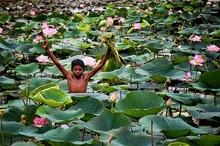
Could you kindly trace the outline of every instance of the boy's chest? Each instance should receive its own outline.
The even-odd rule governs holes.
[[[87,83],[89,82],[85,81],[85,79],[84,78],[78,79],[74,78],[70,78],[68,81],[68,84],[70,92],[75,93],[85,93],[87,88]]]

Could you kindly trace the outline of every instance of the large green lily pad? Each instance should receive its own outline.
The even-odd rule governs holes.
[[[137,118],[140,118],[146,115],[152,114],[156,114],[163,110],[166,106],[163,99],[154,93],[153,92],[145,91],[133,91],[129,93],[128,93],[125,98],[117,103],[116,102],[115,108],[114,108],[116,112],[122,112],[127,115]]]
[[[151,146],[152,144],[152,142],[151,135],[148,134],[144,132],[140,132],[132,133],[133,132],[129,130],[123,127],[119,129],[114,129],[108,132],[102,132],[100,135],[100,141],[107,145],[108,141],[107,141],[110,137],[110,135],[114,135],[114,137],[112,141],[111,142],[111,146]],[[161,142],[159,141],[166,139],[163,137],[154,136],[154,144],[156,145],[157,142]]]
[[[170,97],[176,101],[181,103],[185,105],[194,106],[200,103],[200,104],[204,102],[203,101],[201,97],[197,95],[192,94],[180,93],[173,93],[165,92],[161,92],[157,94],[164,96],[163,95],[169,96],[167,97]]]
[[[197,128],[193,127],[189,125],[180,118],[162,117],[154,115],[147,115],[139,120],[141,126],[144,127],[147,131],[151,131],[151,124],[153,121],[153,132],[160,132],[164,133],[167,137],[171,138],[175,138],[183,136],[192,135],[202,134],[206,134],[208,133],[204,131]]]
[[[188,113],[193,117],[200,119],[209,119],[215,117],[219,117],[220,119],[220,107],[217,107],[213,105],[200,105],[193,108],[187,107],[186,108]]]
[[[83,113],[82,109],[74,110],[67,110],[63,111],[43,105],[44,106],[41,106],[37,109],[36,114],[39,115],[39,116],[47,119],[54,123],[65,124],[77,119],[79,119],[83,117],[84,117],[84,111]]]
[[[185,72],[174,68],[174,66],[171,62],[166,59],[162,58],[159,58],[147,63],[139,68],[136,69],[136,73],[138,73],[142,75],[146,75],[150,77],[153,76],[153,77],[157,75],[157,76],[161,76],[172,79],[177,79],[184,78],[186,74]]]
[[[102,113],[98,116],[91,119],[83,125],[87,128],[93,131],[98,133],[103,132],[109,131],[113,129],[117,129],[121,127],[125,127],[129,128],[131,123],[130,124],[130,119],[128,117],[121,113],[114,113],[109,110],[105,109],[104,109]]]
[[[17,74],[26,76],[28,74],[33,76],[34,74],[40,71],[39,66],[39,65],[35,63],[31,63],[26,65],[21,65],[17,66],[15,70]]]
[[[43,85],[37,88],[30,93],[29,97],[35,101],[38,102],[46,104],[51,107],[56,107],[67,104],[71,103],[72,101],[71,97],[67,95],[68,94],[61,90],[60,90],[58,85],[55,83],[48,83],[50,84]]]

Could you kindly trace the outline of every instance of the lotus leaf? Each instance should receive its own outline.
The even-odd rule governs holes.
[[[111,146],[145,146],[151,146],[152,144],[151,136],[150,135],[143,132],[132,133],[132,132],[127,129],[123,127],[116,130],[114,129],[108,132],[102,132],[100,136],[100,141],[101,141],[107,145],[108,141],[107,141],[110,137],[110,135],[114,135],[114,137],[112,141],[111,142]],[[156,146],[156,143],[162,141],[160,140],[165,140],[163,139],[165,138],[156,136],[154,138],[154,143]]]
[[[89,97],[88,97],[84,98],[84,99],[80,101],[76,104],[70,107],[69,110],[73,110],[82,109],[85,113],[86,114],[92,114],[96,115],[100,114],[103,110],[104,107],[102,103],[97,99]]]
[[[75,141],[79,140],[80,136],[79,129],[76,127],[71,127],[67,129],[63,129],[59,127],[55,129],[53,129],[43,134],[34,135],[37,140],[46,141],[53,145],[59,144],[60,145],[64,145],[71,144],[71,142],[75,142]]]
[[[147,115],[139,120],[140,123],[143,128],[144,126],[147,131],[151,131],[151,124],[153,121],[153,131],[156,132],[160,132],[164,133],[167,137],[171,138],[175,138],[183,136],[201,134],[206,134],[208,133],[204,131],[197,128],[193,127],[189,125],[180,118],[162,117],[154,115]]]
[[[210,134],[210,135],[195,136],[191,136],[181,137],[174,140],[172,141],[177,141],[181,142],[179,141],[189,144],[191,146],[193,145],[198,146],[216,146],[220,144],[220,137],[219,135],[215,135]],[[168,141],[163,144],[169,145],[167,144],[169,143],[174,143],[169,141],[171,140],[166,140]]]
[[[172,79],[177,79],[184,78],[186,74],[182,71],[174,68],[174,66],[171,62],[166,59],[162,58],[159,58],[147,63],[139,68],[136,69],[135,72],[140,74],[142,75],[153,76],[158,75],[166,77]]]
[[[198,105],[200,106],[196,106],[195,108],[186,107],[188,113],[193,117],[200,119],[208,119],[216,117],[219,117],[220,119],[220,108],[213,105]]]
[[[109,98],[109,96],[101,93],[71,93],[67,94],[70,96],[75,100],[83,100],[85,98],[89,97],[97,99],[100,101],[108,100]]]
[[[121,113],[114,113],[107,109],[104,109],[102,113],[99,116],[95,117],[94,117],[84,124],[84,125],[86,128],[98,133],[103,132],[109,131],[113,129],[117,129],[121,127],[125,127],[129,128],[131,126],[130,119],[126,116]]]
[[[84,117],[84,111],[83,113],[82,109],[73,110],[71,109],[63,111],[43,105],[44,106],[41,106],[37,109],[36,114],[39,115],[39,116],[47,119],[54,123],[65,124],[77,119],[79,119],[83,117]]]
[[[205,90],[220,91],[220,78],[217,78],[218,75],[219,77],[220,72],[219,68],[218,70],[211,71],[203,73],[200,77],[200,78],[199,82],[193,83],[189,83],[193,86],[192,87],[203,91]]]
[[[21,131],[21,126],[22,128],[21,122],[9,121],[4,122],[3,120],[2,125],[3,123],[3,128],[4,136],[9,137],[7,138],[12,138],[18,136],[20,131]],[[2,130],[0,126],[0,131],[2,134]]]
[[[33,76],[35,73],[40,72],[39,65],[35,63],[29,63],[31,64],[24,65],[20,65],[15,68],[16,73],[20,75],[26,76],[28,74]]]
[[[161,92],[157,94],[164,95],[165,95],[169,97],[170,97],[176,101],[181,103],[185,105],[194,106],[198,104],[204,103],[203,102],[203,101],[201,97],[197,95],[188,94],[184,93],[175,93],[163,92]]]
[[[67,95],[64,91],[60,90],[57,84],[53,83],[48,84],[44,85],[43,85],[37,88],[30,93],[29,97],[34,100],[34,101],[43,103],[49,105],[51,107],[56,107],[67,104],[71,103],[72,101],[71,97]]]
[[[116,112],[122,112],[127,115],[138,118],[140,118],[146,115],[152,114],[156,114],[163,110],[166,106],[165,104],[164,106],[164,100],[160,97],[155,94],[156,93],[145,91],[132,91],[128,93],[125,98],[117,103],[116,102],[115,108],[114,108]]]
[[[25,142],[16,142],[11,145],[12,146],[37,146],[39,145],[33,142],[27,142],[29,143]]]
[[[16,83],[15,80],[4,76],[0,76],[0,83],[2,86],[3,87],[5,85],[14,85]]]

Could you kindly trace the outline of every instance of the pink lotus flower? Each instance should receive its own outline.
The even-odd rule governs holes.
[[[132,26],[134,26],[134,29],[140,30],[142,28],[141,23],[136,23]]]
[[[125,18],[124,17],[120,17],[120,18],[118,22],[120,23],[124,23],[125,22]]]
[[[178,10],[177,12],[179,13],[183,13],[182,10]]]
[[[103,26],[99,29],[102,31],[105,31],[106,29],[107,28]]]
[[[201,55],[195,54],[197,55],[195,55],[193,60],[190,60],[190,63],[195,66],[203,66],[202,62],[203,64],[204,62],[204,60]]]
[[[107,21],[110,26],[113,25],[114,19],[112,17],[108,17],[107,20]]]
[[[172,104],[172,98],[169,98],[166,103],[168,105],[166,106],[171,106]]]
[[[86,6],[84,4],[80,4],[79,6],[80,8],[84,8]]]
[[[53,28],[47,27],[42,30],[44,35],[44,36],[48,37],[52,37],[53,35],[57,33],[57,32],[56,28]]]
[[[41,55],[37,57],[37,61],[40,62],[45,63],[49,62],[48,56]]]
[[[137,13],[141,13],[142,11],[143,10],[139,9],[138,8]]]
[[[0,28],[0,34],[2,34],[3,30],[4,29]]]
[[[210,5],[212,4],[211,1],[206,1],[208,2],[205,4]]]
[[[85,65],[92,67],[94,67],[96,64],[96,60],[95,59],[91,57],[86,56],[81,60],[83,61]]]
[[[44,29],[48,27],[47,23],[45,22],[43,22],[41,28]]]
[[[186,73],[186,77],[179,80],[187,82],[193,80],[189,78],[191,78],[191,74],[192,73],[188,72]]]
[[[110,99],[111,102],[115,102],[117,100],[117,96],[115,91],[111,96]]]
[[[37,43],[39,42],[44,38],[40,35],[37,35],[35,39],[33,41]]]
[[[214,45],[209,45],[211,46],[207,46],[208,51],[215,52],[219,52],[220,50],[220,48],[218,46]]]
[[[35,16],[36,14],[37,13],[33,10],[30,11],[31,16]]]
[[[117,31],[118,30],[120,29],[120,25],[116,25],[115,27]]]
[[[152,7],[149,6],[147,9],[147,10],[152,11]]]
[[[42,127],[49,124],[49,121],[47,119],[39,117],[35,117],[33,121],[34,122],[34,126],[37,127]]]
[[[197,42],[201,42],[201,37],[200,37],[196,35],[191,35],[189,39],[190,41]]]
[[[173,13],[172,9],[171,8],[168,12],[168,15],[172,15]]]

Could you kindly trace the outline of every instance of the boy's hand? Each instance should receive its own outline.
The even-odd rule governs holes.
[[[44,49],[48,49],[48,42],[45,40],[43,43],[43,45]]]

